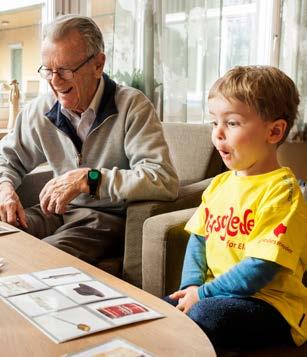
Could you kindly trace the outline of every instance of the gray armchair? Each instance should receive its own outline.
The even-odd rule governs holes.
[[[167,212],[175,211],[191,207],[197,206],[204,188],[208,181],[207,179],[214,176],[222,171],[223,167],[222,161],[211,143],[211,129],[210,125],[191,124],[181,123],[163,123],[164,134],[169,147],[174,164],[177,170],[180,181],[179,197],[174,201],[169,202],[159,201],[149,201],[135,202],[129,205],[127,212],[125,236],[125,240],[124,257],[117,257],[99,262],[98,267],[118,276],[137,286],[142,287],[142,231],[145,220],[150,217]],[[53,177],[47,167],[40,167],[25,177],[21,185],[18,189],[18,193],[25,207],[30,206],[38,202],[38,197],[39,193],[46,181]]]
[[[183,209],[154,216],[149,218],[144,222],[143,231],[143,250],[142,254],[143,268],[143,289],[148,292],[156,296],[160,297],[168,295],[178,289],[180,282],[184,256],[189,235],[184,229],[185,224],[193,214],[200,202],[200,196],[193,209],[188,206]],[[296,175],[296,177],[307,181],[307,166],[305,162],[305,155],[307,148],[307,142],[302,143],[284,143],[279,149],[279,160],[281,165],[290,167]],[[300,347],[278,346],[267,348],[261,348],[250,351],[245,351],[241,353],[226,352],[220,356],[231,356],[268,357],[275,356],[284,357],[295,356],[300,357],[307,356],[307,343]],[[199,182],[202,191],[206,188],[210,180],[206,180]],[[303,282],[307,288],[307,272],[304,273]]]
[[[188,240],[189,234],[183,230],[185,224],[194,213],[196,208],[190,208],[184,210],[162,214],[150,218],[145,221],[143,229],[143,289],[148,292],[160,297],[168,295],[178,289],[181,276],[181,271],[186,247]],[[284,357],[294,356],[299,357],[307,356],[307,342],[303,346],[299,347],[279,346],[245,351],[237,354],[231,352],[220,355],[225,357],[234,356],[263,357],[269,357],[273,356]],[[307,277],[306,272],[303,278],[304,285],[307,286]]]
[[[200,194],[199,194],[194,207],[190,205],[183,207],[183,210],[166,213],[152,217],[145,221],[143,228],[143,250],[142,254],[143,268],[143,283],[142,285],[143,289],[159,297],[167,295],[178,289],[180,282],[182,266],[189,234],[183,230],[186,223],[193,214],[196,208],[200,203]],[[281,165],[290,167],[298,179],[302,179],[307,181],[307,166],[305,162],[305,155],[307,148],[307,142],[301,143],[292,143],[286,142],[278,149],[278,158]],[[205,180],[198,183],[199,192],[203,192],[210,180]],[[304,280],[304,284],[307,285],[307,276],[305,272]],[[190,165],[196,165],[194,160]],[[176,167],[181,166],[177,163]]]

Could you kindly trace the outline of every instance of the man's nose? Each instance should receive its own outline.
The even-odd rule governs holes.
[[[58,70],[57,72],[56,70],[52,72],[51,77],[49,80],[49,82],[53,83],[51,84],[57,83],[61,81],[63,81],[63,80],[59,73],[58,74]]]

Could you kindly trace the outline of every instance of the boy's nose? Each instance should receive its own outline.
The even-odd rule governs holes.
[[[216,139],[221,140],[225,139],[225,132],[223,126],[219,124],[219,125],[216,126],[213,130],[213,135]]]

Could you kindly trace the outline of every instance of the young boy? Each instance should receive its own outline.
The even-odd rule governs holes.
[[[289,168],[279,167],[276,149],[286,138],[297,115],[299,96],[293,81],[277,68],[265,66],[247,66],[232,69],[214,84],[209,93],[209,109],[213,125],[212,140],[229,171],[215,177],[203,195],[201,204],[185,228],[191,233],[185,257],[180,290],[172,294],[168,300],[193,319],[206,333],[216,347],[259,347],[274,344],[288,343],[302,345],[307,339],[307,293],[302,281],[307,261],[306,239],[307,235],[307,208],[295,177]]]

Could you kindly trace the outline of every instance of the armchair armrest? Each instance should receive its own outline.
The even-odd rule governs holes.
[[[210,178],[191,184],[184,186],[180,188],[178,198],[174,201],[154,201],[134,202],[129,205],[127,209],[127,213],[125,237],[125,247],[123,267],[123,278],[135,286],[142,287],[142,239],[143,225],[146,219],[152,216],[168,212],[176,211],[197,206],[200,204],[202,194],[213,178]]]
[[[30,207],[38,203],[39,203],[39,195],[42,189],[47,182],[48,181],[53,178],[53,173],[48,165],[42,165],[35,169],[31,172],[29,174],[25,175],[20,186],[18,187],[16,191],[19,197],[24,208]]]
[[[178,289],[180,283],[181,273],[185,251],[189,235],[184,229],[186,223],[196,210],[196,208],[191,208],[183,210],[155,216],[150,218],[145,221],[143,229],[143,249],[142,253],[143,269],[143,289],[156,296],[161,297],[169,294]]]

